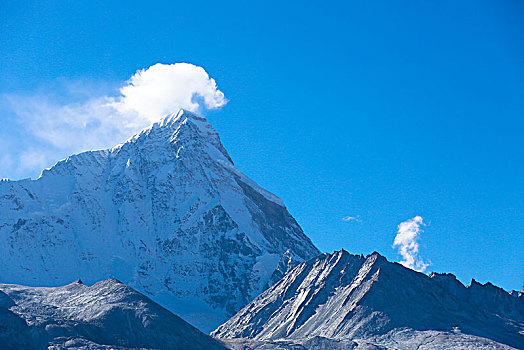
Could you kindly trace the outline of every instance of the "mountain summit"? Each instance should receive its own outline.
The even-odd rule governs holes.
[[[50,286],[62,285],[79,278],[90,284],[113,276],[144,293],[204,331],[210,331],[255,297],[268,285],[280,278],[294,261],[304,261],[320,253],[277,197],[263,189],[236,168],[214,129],[205,119],[183,110],[168,116],[112,149],[86,152],[71,156],[44,171],[38,180],[0,181],[0,282]]]

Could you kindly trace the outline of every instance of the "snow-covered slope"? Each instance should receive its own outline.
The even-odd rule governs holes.
[[[38,288],[16,285],[0,284],[0,349],[42,349],[83,348],[87,349],[142,348],[169,349],[226,349],[221,343],[202,333],[181,319],[143,295],[114,279],[109,279],[89,287],[78,281],[62,287],[48,288],[42,287]]]
[[[281,200],[263,189],[235,168],[217,133],[205,119],[183,110],[166,118],[112,149],[87,152],[71,156],[47,170],[36,180],[0,181],[0,282],[37,286],[58,286],[79,278],[90,284],[113,276],[144,293],[204,331],[211,331],[260,293],[268,284],[279,279],[291,261],[301,262],[320,253],[286,209]]]
[[[483,286],[473,280],[469,287],[465,287],[452,274],[434,274],[430,276],[408,269],[397,263],[391,263],[377,253],[365,257],[352,255],[343,250],[330,254],[323,254],[297,266],[281,280],[246,306],[211,334],[219,338],[249,338],[252,345],[254,341],[304,341],[304,339],[353,340],[358,343],[391,348],[445,348],[449,346],[467,348],[504,348],[503,344],[518,348],[524,348],[524,295],[520,293],[509,293],[488,283]]]

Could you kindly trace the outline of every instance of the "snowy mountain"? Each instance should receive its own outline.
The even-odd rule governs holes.
[[[281,200],[259,186],[236,168],[220,141],[218,134],[205,119],[184,111],[166,117],[113,149],[86,152],[71,156],[43,172],[37,180],[0,181],[0,282],[36,286],[59,286],[79,278],[90,284],[113,276],[144,293],[203,331],[210,331],[231,316],[273,282],[278,280],[294,264],[316,256],[319,252],[286,209]]]
[[[490,349],[507,348],[524,348],[524,294],[515,292],[509,293],[488,283],[483,285],[473,281],[469,287],[464,287],[452,274],[433,274],[429,276],[406,268],[397,263],[391,263],[377,253],[365,257],[352,255],[343,250],[330,254],[323,254],[297,266],[282,279],[246,306],[211,334],[217,338],[230,339],[230,344],[243,348],[260,349],[265,348],[300,349],[306,342],[317,342],[310,348],[353,348],[357,347],[405,349],[482,348]]]
[[[221,343],[202,333],[181,319],[143,295],[116,280],[109,279],[89,287],[78,281],[62,287],[48,288],[39,288],[14,285],[0,284],[0,349],[62,349],[66,348],[85,349],[112,349],[143,348],[168,349],[226,349]]]

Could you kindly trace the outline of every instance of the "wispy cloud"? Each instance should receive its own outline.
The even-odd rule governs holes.
[[[354,216],[346,216],[342,218],[342,220],[348,222],[352,221],[357,222],[361,222],[360,216],[358,215]]]
[[[15,95],[3,95],[10,113],[14,114],[21,137],[11,140],[9,147],[1,147],[0,171],[4,172],[24,174],[53,164],[60,159],[70,154],[87,150],[104,148],[116,145],[165,115],[176,111],[181,108],[200,113],[206,110],[219,108],[227,103],[225,96],[217,87],[216,83],[202,67],[184,63],[156,64],[146,69],[139,70],[127,81],[121,84],[114,94],[99,94],[96,87],[89,93],[79,88],[78,84],[70,84],[66,97],[39,92],[29,96]]]
[[[418,242],[419,236],[422,231],[422,226],[426,226],[425,225],[421,216],[416,216],[413,218],[405,221],[399,224],[398,227],[397,234],[394,240],[393,247],[398,249],[398,251],[402,258],[401,264],[407,267],[421,272],[425,271],[430,264],[423,261],[419,255],[419,246]]]

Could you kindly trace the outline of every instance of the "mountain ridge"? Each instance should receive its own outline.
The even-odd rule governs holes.
[[[182,110],[153,124],[128,140],[110,149],[85,152],[68,157],[42,173],[37,180],[1,181],[0,187],[0,281],[33,285],[60,285],[79,277],[90,284],[114,276],[158,301],[164,306],[203,330],[210,331],[251,300],[270,284],[280,278],[284,269],[277,267],[284,254],[290,254],[289,263],[299,262],[317,255],[319,251],[305,234],[278,197],[265,190],[237,169],[221,142],[218,134],[206,119]],[[184,308],[178,300],[187,300],[191,307]]]
[[[489,339],[521,349],[524,345],[524,294],[509,293],[488,283],[482,285],[473,280],[470,286],[466,287],[450,274],[433,274],[429,276],[406,268],[398,263],[392,263],[376,252],[365,257],[350,254],[342,249],[331,254],[325,253],[298,265],[279,281],[242,309],[228,321],[211,333],[214,337],[225,339],[249,339],[253,341],[288,341],[308,339],[318,337],[340,341],[352,340],[362,342],[375,341],[375,345],[391,346],[387,339],[411,337],[415,348],[416,338],[429,331],[436,332],[432,337],[445,336],[449,340],[456,336],[456,332],[481,339]]]
[[[0,339],[3,348],[22,349],[62,349],[69,348],[92,349],[111,349],[146,348],[169,349],[227,349],[224,345],[199,331],[178,317],[138,292],[115,279],[109,279],[87,286],[78,281],[59,287],[29,287],[11,284],[0,284],[0,323]]]

